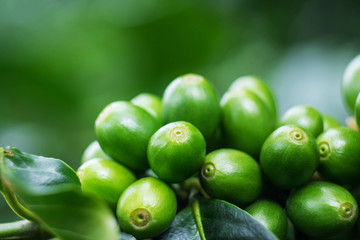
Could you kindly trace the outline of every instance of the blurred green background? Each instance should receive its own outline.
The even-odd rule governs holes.
[[[360,4],[356,1],[317,0],[273,1],[247,0],[171,0],[110,0],[106,1],[64,0],[0,0],[0,78],[1,84],[0,105],[0,146],[15,146],[26,152],[62,159],[76,169],[79,165],[82,152],[89,143],[95,139],[94,122],[100,111],[109,103],[116,100],[129,100],[141,92],[151,92],[161,96],[167,84],[179,75],[191,72],[202,74],[211,81],[221,95],[238,76],[254,74],[264,78],[272,88],[277,99],[279,115],[295,104],[308,104],[327,114],[331,115],[343,123],[348,115],[342,101],[340,86],[344,69],[351,59],[360,53]],[[0,197],[0,223],[17,219]]]

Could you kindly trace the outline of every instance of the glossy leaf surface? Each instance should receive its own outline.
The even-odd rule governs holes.
[[[277,239],[275,236],[243,210],[233,205],[221,200],[216,200],[200,199],[194,201],[191,205],[183,210],[176,216],[174,221],[170,228],[164,233],[161,239],[164,240],[178,240],[182,239],[197,240],[206,240],[225,239],[230,240],[235,239],[240,240],[253,239],[272,240]]]
[[[30,220],[37,222],[45,229],[62,239],[71,240],[94,239],[117,239],[118,231],[116,221],[112,212],[105,203],[97,199],[82,194],[79,180],[74,170],[62,161],[57,159],[42,157],[25,153],[15,148],[11,148],[8,150],[0,149],[0,172],[3,194],[11,208],[19,215]]]

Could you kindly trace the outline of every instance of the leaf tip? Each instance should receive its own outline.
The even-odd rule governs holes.
[[[9,146],[6,146],[4,150],[4,148],[1,148],[2,151],[6,157],[13,157],[17,154],[22,154],[22,153],[18,148]]]
[[[8,150],[3,150],[4,155],[8,157],[14,157],[14,153]]]

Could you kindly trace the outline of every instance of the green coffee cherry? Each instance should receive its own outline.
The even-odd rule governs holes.
[[[162,103],[161,98],[156,95],[149,93],[143,93],[138,95],[131,100],[131,103],[144,109],[150,113],[153,116],[161,123],[163,121],[162,114]]]
[[[315,138],[313,136],[303,129],[294,125],[286,125],[277,129],[267,138],[262,147],[260,158],[260,165],[264,173],[273,184],[282,189],[289,189],[303,185],[310,179],[316,170],[319,164],[319,152]]]
[[[96,141],[91,142],[85,150],[81,158],[81,163],[84,163],[89,160],[96,158],[108,159],[111,160],[111,159],[101,148],[98,142],[98,141],[94,140]]]
[[[286,239],[287,229],[287,222],[288,220],[284,210],[278,203],[272,201],[266,200],[259,200],[247,207],[245,210],[263,225],[276,236],[281,240]]]
[[[242,207],[247,205],[254,201],[258,196],[260,194],[262,185],[261,171],[257,162],[249,155],[243,152],[233,149],[219,149],[208,154],[199,176],[201,184],[204,190],[212,197],[225,200]]]
[[[317,137],[322,131],[323,133],[323,120],[321,114],[315,109],[309,106],[299,105],[297,105],[287,110],[280,120],[278,126],[288,125],[291,124],[296,125],[302,128],[313,135],[315,137]]]
[[[270,111],[272,115],[273,115],[271,119],[274,119],[274,125],[277,117],[277,112],[276,107],[275,100],[271,90],[265,81],[256,76],[244,76],[235,80],[231,85],[229,89],[230,90],[248,89],[258,96],[265,104]]]
[[[120,198],[117,207],[117,217],[122,230],[140,239],[149,238],[156,236],[165,231],[171,224],[175,216],[177,208],[177,203],[175,195],[171,188],[160,180],[152,177],[147,177],[139,180],[129,186],[124,192]]]
[[[148,168],[147,151],[148,142],[153,133],[160,127],[159,123],[153,116],[143,109],[128,102],[124,101],[118,101],[110,104],[101,112],[96,121],[95,129],[98,142],[105,153],[115,160],[134,171],[143,171]]]
[[[222,123],[223,133],[229,147],[237,149],[245,152],[256,158],[258,158],[262,144],[270,133],[273,131],[274,124],[274,115],[269,110],[267,106],[259,97],[252,92],[246,89],[239,90],[231,90],[225,93],[221,100],[222,116]]]
[[[360,133],[347,127],[336,127],[329,130],[320,135],[317,139],[318,146],[320,151],[320,163],[318,171],[322,177],[335,183],[346,185],[356,186],[360,184],[360,180],[359,176],[360,170]]]
[[[111,160],[98,158],[96,159],[92,159],[88,161],[81,165],[77,172],[80,180],[81,184],[82,191],[86,194],[93,194],[105,200],[114,211],[115,211],[118,200],[125,189],[132,183],[136,180],[135,175],[129,170],[123,166],[116,162]]]
[[[331,182],[313,182],[303,187],[295,190],[290,195],[286,205],[287,213],[290,219],[297,229],[309,236],[318,238],[330,237],[345,233],[353,227],[358,217],[358,206],[354,197],[344,188]]]
[[[206,153],[206,143],[200,131],[195,126],[190,123],[182,121],[167,124],[158,130],[150,139],[147,154],[149,163],[152,169],[158,177],[167,182],[172,183],[178,183],[183,181],[190,177],[198,171],[204,162]]]
[[[342,93],[345,103],[346,106],[349,111],[349,113],[353,114],[355,109],[355,105],[356,99],[360,91],[360,55],[359,55],[353,59],[348,65],[345,70],[342,82]]]
[[[164,123],[168,123],[176,121],[186,121],[191,123],[198,128],[206,140],[210,141],[217,129],[220,121],[220,115],[219,96],[214,87],[202,76],[195,74],[187,74],[177,78],[169,84],[165,90],[163,98],[163,113]]]
[[[355,106],[354,115],[357,127],[360,129],[360,91],[357,97]]]
[[[334,128],[340,126],[342,125],[334,118],[328,115],[324,115],[323,113],[322,117],[323,121],[323,132],[325,132],[331,128]]]

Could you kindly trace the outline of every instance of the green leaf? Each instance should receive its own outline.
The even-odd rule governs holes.
[[[16,148],[10,148],[9,151],[4,150],[4,157],[1,161],[0,167],[2,178],[6,178],[8,180],[16,180],[11,182],[13,186],[24,191],[29,193],[36,192],[38,193],[43,192],[53,191],[54,187],[62,186],[61,187],[66,185],[80,188],[80,182],[75,171],[65,163],[62,161],[57,159],[38,156],[22,152]]]
[[[191,205],[180,212],[176,217],[169,229],[161,237],[162,240],[178,240],[182,239],[197,240],[208,240],[225,239],[230,240],[234,239],[239,240],[244,239],[273,240],[277,239],[273,234],[257,221],[244,211],[236,206],[221,200],[211,199],[213,200],[202,199],[194,200]]]
[[[70,189],[62,189],[61,191],[50,194],[39,196],[26,196],[26,206],[40,218],[51,230],[53,232],[62,239],[76,240],[85,239],[117,239],[118,232],[117,225],[114,215],[105,203],[96,199],[83,195],[78,191]]]
[[[11,148],[8,152],[0,148],[0,172],[3,190],[3,195],[13,210],[21,216],[30,220],[38,223],[45,229],[61,239],[72,240],[80,240],[105,239],[114,240],[118,238],[118,228],[114,215],[105,202],[86,195],[81,194],[80,182],[74,170],[60,160],[51,158],[46,158],[24,153],[15,148]]]

